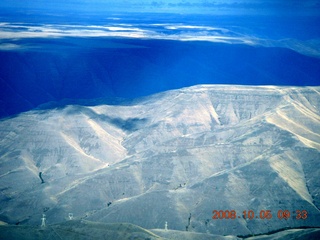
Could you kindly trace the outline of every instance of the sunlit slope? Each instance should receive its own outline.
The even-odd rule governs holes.
[[[257,87],[229,85],[202,85],[158,94],[121,105],[103,105],[88,107],[74,105],[56,109],[33,111],[0,121],[1,147],[0,177],[1,203],[0,220],[10,223],[39,224],[44,211],[49,223],[65,221],[70,211],[77,218],[106,222],[128,222],[147,228],[163,228],[166,220],[171,229],[210,233],[240,235],[264,233],[288,227],[319,226],[320,187],[319,183],[320,139],[320,87]],[[237,219],[212,219],[212,210],[237,210]],[[253,209],[256,218],[262,210],[271,210],[272,219],[242,219],[242,213]],[[292,216],[288,220],[278,219],[277,210],[289,210]],[[307,210],[309,216],[304,220],[296,220],[296,210]],[[42,172],[45,183],[41,183],[38,172]]]

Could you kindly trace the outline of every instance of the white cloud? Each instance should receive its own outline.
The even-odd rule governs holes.
[[[15,50],[20,49],[23,47],[21,46],[16,44],[8,43],[0,43],[0,50],[4,51],[9,50]]]
[[[139,28],[112,26],[91,26],[69,25],[52,25],[34,26],[30,26],[5,24],[0,24],[0,39],[14,39],[37,38],[44,38],[67,37],[130,37],[146,37],[148,31]]]
[[[33,25],[21,23],[0,23],[0,50],[8,50],[25,49],[27,45],[23,46],[17,45],[16,39],[41,38],[85,37],[118,37],[125,38],[156,39],[186,41],[204,41],[235,44],[257,45],[267,47],[285,47],[306,55],[320,57],[319,46],[320,39],[316,39],[312,41],[305,41],[294,39],[286,39],[278,40],[264,39],[236,32],[229,29],[209,26],[192,25],[179,23],[147,24],[122,24],[96,25],[73,25],[67,24],[63,25],[59,24],[55,25],[51,24],[37,25]]]
[[[198,26],[178,24],[165,24],[135,25],[137,26],[121,24],[101,26],[93,25],[84,26],[80,25],[42,25],[33,26],[22,24],[24,23],[18,24],[0,23],[0,39],[16,39],[39,38],[75,37],[125,37],[132,38],[155,39],[177,40],[186,41],[205,41],[231,43],[254,44],[254,41],[250,37],[237,34],[227,29],[204,26]]]

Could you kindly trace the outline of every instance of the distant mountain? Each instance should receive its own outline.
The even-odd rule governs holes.
[[[0,199],[1,205],[0,220],[9,224],[26,225],[40,225],[42,214],[46,214],[47,224],[59,223],[68,220],[68,214],[73,212],[74,218],[107,223],[124,222],[135,224],[147,229],[164,228],[165,222],[171,230],[227,235],[249,236],[288,228],[319,227],[320,205],[319,165],[320,157],[320,87],[294,87],[219,85],[200,85],[161,93],[122,104],[89,106],[67,105],[63,107],[30,111],[0,121]],[[234,219],[221,219],[213,210],[233,212]]]

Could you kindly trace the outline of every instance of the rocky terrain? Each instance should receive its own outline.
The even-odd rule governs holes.
[[[320,141],[320,87],[294,87],[219,85],[200,85],[192,87],[169,91],[132,101],[110,105],[102,103],[92,106],[58,104],[0,119],[0,220],[8,225],[40,226],[42,214],[46,214],[47,225],[57,224],[67,221],[69,213],[73,213],[75,222],[79,220],[106,223],[130,223],[146,229],[163,229],[167,221],[168,229],[183,232],[244,237],[292,228],[319,227],[320,185],[319,181]],[[221,216],[214,219],[215,211],[236,211],[235,219],[227,219]],[[291,215],[281,219],[281,215],[287,209]],[[270,214],[268,219],[263,219],[268,209]],[[155,231],[155,235],[162,235]]]
[[[159,239],[167,240],[171,239],[178,240],[233,240],[249,239],[247,240],[263,239],[267,240],[274,239],[318,239],[320,235],[320,229],[293,229],[280,231],[271,234],[247,237],[237,237],[229,235],[225,236],[203,233],[190,232],[174,230],[155,229],[147,230],[132,224],[122,223],[112,223],[112,224],[92,222],[83,220],[79,221],[72,221],[74,220],[66,222],[45,226],[46,227],[32,226],[6,226],[0,225],[0,235],[1,239],[23,240],[46,239],[50,240],[53,239],[103,239],[124,240],[129,239],[144,240]]]

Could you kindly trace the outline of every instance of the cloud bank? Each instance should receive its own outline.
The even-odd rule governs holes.
[[[316,57],[320,57],[320,39],[300,40],[290,38],[274,40],[275,39],[267,39],[256,36],[238,32],[226,28],[201,25],[195,25],[179,23],[143,24],[144,23],[134,24],[128,24],[119,22],[118,24],[113,23],[104,25],[83,25],[61,24],[40,24],[10,23],[6,22],[0,23],[0,50],[13,50],[26,49],[35,47],[39,48],[42,46],[23,45],[19,45],[18,41],[25,39],[37,39],[73,37],[118,38],[156,39],[161,40],[192,41],[204,41],[229,44],[242,44],[269,47],[283,47],[291,49],[305,55]]]
[[[206,26],[198,26],[179,24],[142,24],[135,26],[130,24],[106,25],[101,26],[93,25],[62,25],[58,24],[54,25],[47,24],[39,25],[34,25],[19,23],[0,23],[0,40],[11,39],[44,38],[69,37],[126,37],[131,38],[154,39],[192,41],[206,41],[232,43],[249,43],[254,44],[253,40],[246,36],[242,36],[239,34],[224,28],[217,28]]]

